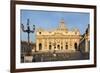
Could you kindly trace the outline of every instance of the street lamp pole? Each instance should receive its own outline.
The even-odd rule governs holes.
[[[34,33],[35,29],[35,25],[33,25],[33,29],[31,31],[29,24],[29,19],[27,19],[27,29],[24,29],[24,25],[22,23],[21,25],[22,31],[28,34],[28,54],[32,53],[31,52],[30,45],[30,33]]]

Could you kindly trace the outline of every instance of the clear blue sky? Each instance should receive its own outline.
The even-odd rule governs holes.
[[[32,30],[32,25],[35,25],[37,30],[37,28],[42,28],[46,30],[50,29],[51,30],[57,28],[57,26],[58,26],[61,19],[64,19],[66,26],[70,31],[72,28],[77,28],[79,29],[81,34],[83,34],[85,31],[88,25],[89,23],[90,25],[89,19],[90,21],[90,14],[88,13],[84,13],[80,12],[82,13],[76,12],[62,12],[58,11],[60,12],[52,11],[43,11],[29,10],[21,10],[21,22],[24,26],[26,30],[27,24],[27,19],[30,19],[30,26]],[[27,41],[27,33],[23,33],[21,30],[21,40]],[[35,33],[31,33],[30,36],[30,41],[35,42]]]

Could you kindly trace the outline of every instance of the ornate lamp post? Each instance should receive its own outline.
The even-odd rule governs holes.
[[[29,37],[30,33],[34,33],[35,29],[35,25],[33,25],[33,30],[30,29],[29,23],[29,19],[27,19],[27,29],[24,29],[24,25],[22,23],[21,25],[22,31],[28,34],[28,50],[27,54],[31,54],[30,43],[30,35]]]

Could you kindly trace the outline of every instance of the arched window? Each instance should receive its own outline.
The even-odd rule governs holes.
[[[75,50],[78,50],[77,43],[75,43],[74,46]]]
[[[42,50],[42,45],[43,44],[39,43],[39,50]]]
[[[60,49],[60,45],[57,45],[57,48]]]
[[[38,33],[41,34],[41,32]]]
[[[68,45],[66,44],[65,48],[66,46],[66,49],[68,49]]]
[[[66,42],[65,49],[68,49],[68,42]]]
[[[61,46],[61,49],[63,49],[63,46]]]
[[[50,44],[49,46],[49,50],[51,50],[52,46]]]

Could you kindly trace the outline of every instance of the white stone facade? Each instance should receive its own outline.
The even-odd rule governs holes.
[[[48,31],[49,30],[39,29],[36,31],[36,51],[46,52],[47,50],[47,52],[50,51],[55,51],[53,50],[60,51],[69,52],[72,51],[70,52],[78,50],[80,40],[81,36],[80,35],[80,31],[77,29],[72,30],[68,30],[68,29],[65,25],[64,19],[63,21],[62,19],[56,30]]]

